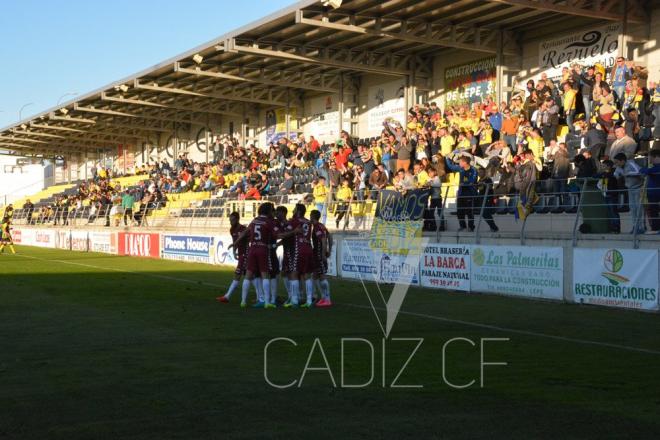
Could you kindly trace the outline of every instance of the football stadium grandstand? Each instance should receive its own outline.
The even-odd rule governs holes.
[[[147,292],[149,283],[216,288],[209,268],[179,269],[171,260],[218,265],[239,264],[228,246],[238,243],[229,222],[233,212],[248,225],[267,201],[293,212],[300,205],[318,212],[334,240],[327,270],[348,314],[342,323],[323,321],[324,325],[356,326],[360,311],[392,312],[365,301],[358,304],[347,293],[361,282],[415,286],[420,291],[489,293],[493,296],[470,296],[466,307],[451,295],[442,297],[442,307],[465,307],[465,313],[438,319],[432,301],[416,295],[401,326],[413,334],[417,329],[414,319],[428,319],[481,331],[510,332],[522,338],[545,338],[553,344],[581,344],[604,351],[585,362],[584,370],[601,368],[622,349],[634,359],[635,380],[586,403],[578,398],[568,401],[599,413],[582,426],[579,415],[549,411],[548,427],[567,421],[565,437],[588,437],[593,433],[647,438],[658,426],[646,396],[625,387],[644,388],[642,374],[648,355],[656,366],[660,348],[649,334],[632,341],[623,336],[631,322],[635,335],[657,327],[660,235],[660,3],[655,0],[342,0],[302,0],[272,15],[228,33],[155,66],[0,129],[0,153],[9,161],[0,175],[2,225],[18,247],[37,246],[24,256],[32,264],[58,264],[82,271],[109,270],[120,276],[138,275],[135,288]],[[484,415],[496,407],[508,415],[528,414],[494,399],[477,408],[497,437],[545,438],[527,424],[542,423],[546,407],[530,405],[529,418],[518,431]],[[631,394],[621,405],[638,404],[641,412],[631,419],[610,419],[606,407],[624,387]],[[98,260],[66,260],[57,249],[143,258],[139,264],[98,254]],[[564,356],[580,356],[580,346],[565,351],[558,345],[538,357],[549,366]],[[410,438],[395,415],[395,431],[376,430],[379,438]],[[524,328],[513,330],[507,318],[533,307]],[[44,169],[36,183],[13,178],[36,164]],[[350,423],[337,431],[347,438],[375,435]],[[488,321],[480,300],[502,316],[502,321]],[[477,425],[449,437],[477,439]],[[541,395],[540,384],[530,379],[529,389],[513,393]],[[420,427],[421,438],[434,438],[433,421]],[[599,331],[616,337],[616,343],[593,342]],[[406,396],[421,408],[429,401],[412,393]],[[552,410],[567,405],[557,390]],[[545,378],[551,386],[563,387],[563,378]],[[83,285],[89,280],[72,273],[72,283]],[[526,369],[535,370],[534,362],[517,359]],[[457,408],[469,409],[469,402],[458,398]],[[397,239],[379,234],[397,229]],[[244,438],[259,438],[248,426]],[[94,429],[79,427],[82,439]],[[615,367],[603,374],[615,381]],[[597,321],[607,314],[613,325]],[[574,336],[586,327],[584,340]],[[652,312],[630,314],[618,309]],[[566,304],[605,306],[585,308]]]
[[[657,203],[639,204],[638,199],[653,200],[657,178],[638,179],[632,211],[623,176],[607,179],[617,168],[613,156],[624,151],[633,168],[653,169],[650,152],[658,135],[657,55],[647,30],[643,4],[630,2],[622,19],[618,5],[601,8],[595,3],[571,8],[554,2],[473,2],[460,8],[446,2],[348,2],[333,5],[306,1],[262,21],[230,33],[145,71],[3,129],[0,143],[6,154],[59,161],[54,186],[16,200],[6,193],[5,204],[12,200],[15,224],[118,225],[109,216],[128,212],[123,226],[216,228],[234,208],[253,213],[256,199],[317,202],[332,216],[347,211],[335,227],[369,228],[379,189],[430,186],[428,174],[432,167],[441,182],[433,187],[439,200],[427,229],[454,231],[461,227],[455,220],[458,174],[451,174],[445,162],[457,163],[460,155],[470,155],[472,167],[485,169],[478,185],[463,194],[479,218],[494,215],[500,231],[511,236],[548,231],[571,234],[632,232],[635,242],[643,231],[658,231]],[[526,194],[521,197],[518,170],[530,159],[537,165],[533,183],[524,181]],[[529,222],[515,219],[521,199],[535,215]],[[348,178],[351,198],[338,203],[337,193]],[[319,177],[325,178],[326,200],[313,193]],[[412,176],[396,176],[404,164]],[[534,155],[523,161],[523,151],[528,150]],[[651,199],[645,196],[650,181]],[[567,39],[580,45],[561,44]]]

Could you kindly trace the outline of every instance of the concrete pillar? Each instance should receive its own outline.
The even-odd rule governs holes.
[[[285,116],[286,134],[286,138],[289,139],[291,134],[290,129],[290,89],[287,89],[286,101]]]
[[[345,109],[344,98],[344,78],[343,74],[340,74],[339,81],[338,104],[338,139],[343,129],[343,121]]]
[[[496,87],[495,91],[497,104],[499,105],[503,99],[504,87],[503,83],[504,79],[504,57],[503,53],[504,37],[502,30],[498,31],[497,40],[496,65]]]

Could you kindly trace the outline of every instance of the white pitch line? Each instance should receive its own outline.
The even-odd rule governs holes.
[[[401,314],[439,321],[468,326],[492,330],[542,338],[550,339],[567,342],[605,347],[650,354],[660,355],[660,351],[610,343],[573,338],[555,335],[524,330],[514,329],[487,324],[442,317],[433,315],[404,311],[402,309]],[[346,303],[340,303],[344,306],[363,309],[370,309],[370,307],[362,305]],[[381,311],[387,311],[383,308],[377,308]]]
[[[49,259],[19,254],[16,254],[15,256],[32,259],[43,261],[54,262],[83,267],[131,274],[144,276],[152,278],[174,281],[198,285],[203,285],[221,288],[222,286],[217,284],[186,279],[162,275],[157,275],[141,272],[122,269],[109,267],[97,266],[63,260]]]
[[[660,351],[611,343],[573,338],[518,329],[514,329],[487,324],[444,317],[401,310],[399,313],[411,316],[467,326],[534,337],[574,343],[585,345],[589,345],[622,350],[656,355],[660,355]],[[224,287],[213,283],[203,282],[182,278],[159,275],[109,267],[98,266],[62,260],[42,258],[28,255],[16,254],[15,256],[43,261],[59,263],[90,268],[144,276],[160,279],[198,285],[200,284],[212,287]],[[369,306],[349,303],[335,303],[343,306],[368,310],[373,308]],[[388,311],[383,308],[375,308],[381,311]]]

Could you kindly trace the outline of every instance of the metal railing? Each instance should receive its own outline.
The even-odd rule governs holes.
[[[537,182],[534,202],[528,205],[529,214],[522,219],[516,219],[515,213],[521,209],[520,197],[515,191],[500,194],[496,185],[484,184],[480,194],[456,196],[458,186],[444,184],[441,206],[425,213],[426,231],[435,233],[438,240],[449,235],[480,242],[484,236],[483,223],[493,221],[500,230],[490,235],[518,239],[523,246],[529,234],[567,236],[576,245],[581,236],[591,233],[621,233],[629,227],[631,239],[635,247],[639,246],[640,234],[646,226],[647,217],[644,212],[644,202],[635,194],[632,198],[628,189],[605,191],[597,187],[598,179],[572,179],[560,181],[572,189],[562,192],[546,191],[555,181],[545,180]],[[237,210],[245,223],[256,216],[258,205],[266,201],[289,206],[290,210],[295,203],[304,202],[310,210],[318,207],[309,193],[265,197],[260,200],[240,200],[235,197],[217,195],[187,202],[169,201],[163,206],[156,204],[147,205],[127,215],[122,211],[112,214],[112,205],[105,205],[94,212],[91,207],[73,208],[56,208],[48,212],[35,210],[30,217],[24,209],[14,210],[14,224],[67,226],[71,228],[108,227],[206,232],[228,227],[228,215]],[[378,191],[365,190],[348,201],[337,200],[333,193],[319,207],[326,211],[328,229],[336,231],[367,231],[372,228]],[[452,217],[459,221],[463,218],[466,230],[460,231]],[[641,187],[636,194],[644,193]]]

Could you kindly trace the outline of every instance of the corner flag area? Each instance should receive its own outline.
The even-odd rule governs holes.
[[[332,279],[334,307],[325,309],[243,309],[214,301],[233,279],[233,271],[206,265],[17,246],[17,254],[0,255],[0,382],[0,439],[168,438],[318,438],[550,438],[654,438],[659,431],[660,322],[657,314],[494,296],[436,292],[413,288],[402,306],[392,333],[385,341],[370,300],[383,321],[386,312],[375,284]]]

